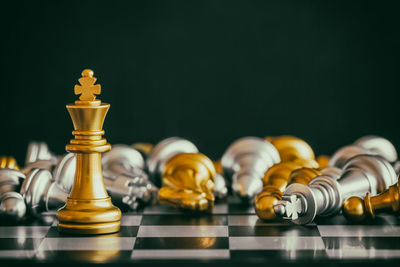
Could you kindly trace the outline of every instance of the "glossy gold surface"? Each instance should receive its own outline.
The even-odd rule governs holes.
[[[328,167],[329,163],[331,157],[326,155],[319,155],[316,160],[318,162],[320,170],[321,169],[322,169],[326,167]]]
[[[309,144],[303,140],[297,137],[286,135],[281,136],[273,137],[265,137],[265,141],[266,140],[273,144],[279,153],[281,158],[281,162],[292,161],[298,159],[311,159],[315,160],[315,156],[313,151]]]
[[[397,214],[400,210],[400,180],[397,183],[391,186],[385,191],[381,194],[371,197],[369,193],[367,193],[366,198],[362,199],[358,197],[351,197],[344,202],[343,207],[343,213],[345,217],[349,220],[353,222],[359,222],[364,220],[367,218],[375,219],[376,213],[383,212],[389,212]]]
[[[74,127],[73,135],[75,136],[66,147],[66,151],[76,153],[76,171],[74,184],[65,206],[57,212],[57,216],[59,223],[58,227],[61,232],[81,234],[100,234],[113,233],[119,231],[120,225],[121,213],[119,209],[112,205],[111,200],[106,191],[103,180],[101,165],[101,153],[108,151],[112,148],[102,136],[104,132],[102,128],[104,120],[110,105],[95,99],[95,94],[100,94],[100,86],[94,85],[95,79],[91,70],[84,70],[82,73],[83,78],[79,79],[81,86],[75,87],[75,94],[82,94],[79,101],[75,101],[75,104],[66,105],[72,119]]]
[[[0,168],[6,168],[20,170],[19,166],[18,166],[16,161],[15,158],[7,156],[0,156]]]
[[[167,204],[179,208],[197,211],[211,211],[214,205],[214,196],[212,192],[214,185],[214,181],[216,173],[213,163],[208,157],[200,153],[182,153],[173,157],[168,161],[162,174],[162,187],[159,192],[159,199],[160,203]]]
[[[276,218],[276,216],[273,208],[282,197],[282,195],[290,179],[296,181],[305,181],[304,179],[291,176],[291,173],[296,170],[303,167],[312,168],[318,168],[319,166],[315,159],[314,153],[311,147],[304,141],[296,137],[288,136],[283,136],[279,137],[266,137],[265,139],[273,144],[277,149],[281,158],[281,162],[271,167],[265,174],[263,178],[263,184],[264,186],[262,192],[257,195],[254,201],[256,213],[261,220],[272,220]],[[305,175],[302,172],[298,174]]]

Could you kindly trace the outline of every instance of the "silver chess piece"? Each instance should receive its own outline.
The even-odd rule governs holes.
[[[52,153],[49,149],[46,143],[42,142],[30,142],[28,146],[25,163],[25,167],[22,171],[27,175],[32,169],[37,168],[52,170],[57,163],[58,159],[57,156]]]
[[[144,172],[145,164],[142,154],[132,147],[125,145],[113,145],[111,150],[103,154],[102,161],[104,181],[106,188],[113,200],[118,204],[123,204],[134,210],[138,208],[141,203],[154,203],[157,198],[158,188],[149,180],[148,175]]]
[[[171,137],[166,139],[165,139],[155,145],[151,152],[150,152],[146,162],[147,168],[151,179],[157,186],[161,186],[161,175],[164,168],[169,159],[178,154],[183,153],[197,153],[199,152],[196,146],[191,142],[185,139],[177,137]]]
[[[216,173],[215,179],[214,182],[214,187],[213,192],[214,196],[218,199],[222,199],[226,197],[228,194],[228,190],[227,186],[226,181],[223,175],[219,173]]]
[[[25,215],[26,211],[26,207],[24,201],[22,197],[17,191],[21,181],[25,179],[25,175],[20,171],[15,169],[5,168],[0,168],[0,216],[16,221],[23,219]]]
[[[391,164],[386,160],[380,156],[372,155],[357,155],[349,160],[345,165],[339,179],[333,179],[326,175],[319,176],[313,179],[308,186],[296,183],[287,187],[282,198],[274,208],[276,214],[292,221],[297,224],[306,224],[313,221],[316,216],[329,216],[338,213],[342,206],[343,201],[351,196],[361,196],[368,192],[374,195],[382,192],[397,181],[397,176]]]
[[[232,191],[236,194],[243,200],[247,202],[251,201],[262,189],[262,179],[266,171],[272,166],[280,162],[280,158],[279,153],[275,147],[269,142],[261,138],[255,137],[244,137],[237,140],[232,144],[228,148],[222,157],[221,162],[224,173],[229,180],[230,177]]]
[[[396,164],[397,160],[397,152],[393,144],[388,140],[382,137],[369,135],[362,137],[357,140],[351,145],[345,146],[336,151],[332,157],[329,162],[329,166],[334,166],[342,169],[348,160],[353,157],[357,155],[363,154],[367,154],[378,155],[382,157],[392,164]]]
[[[25,200],[29,212],[34,216],[38,216],[43,212],[56,210],[64,205],[73,186],[76,163],[74,155],[75,154],[69,153],[60,158],[52,174],[49,170],[36,168],[32,169],[28,174],[21,187],[21,194]]]

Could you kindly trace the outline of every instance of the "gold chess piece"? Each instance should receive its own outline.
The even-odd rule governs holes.
[[[11,169],[20,170],[20,169],[15,159],[16,158],[4,156],[0,156],[0,169],[2,168],[6,168]]]
[[[118,232],[120,228],[121,211],[113,205],[104,185],[101,163],[101,153],[108,151],[112,148],[102,136],[104,132],[102,128],[104,120],[110,105],[97,99],[95,95],[100,94],[101,88],[99,84],[95,85],[96,79],[93,75],[93,71],[87,69],[82,71],[82,78],[78,79],[81,85],[75,85],[75,94],[81,94],[79,100],[75,101],[75,104],[70,104],[66,106],[69,113],[72,119],[74,127],[73,135],[75,136],[66,147],[67,152],[76,153],[76,171],[74,184],[65,206],[57,211],[57,217],[59,222],[58,227],[60,232],[83,234],[102,234]]]
[[[329,162],[331,158],[330,156],[324,155],[319,155],[316,160],[318,164],[320,169],[322,169],[329,166]]]
[[[397,183],[389,187],[387,190],[380,194],[372,197],[370,193],[367,193],[364,199],[355,196],[351,197],[344,201],[343,208],[343,213],[345,217],[349,220],[353,222],[360,222],[368,218],[374,219],[376,217],[376,213],[382,212],[386,212],[397,213],[397,215],[400,210],[400,179]]]
[[[159,192],[159,199],[160,203],[170,205],[179,208],[191,210],[206,211],[211,211],[214,205],[215,198],[213,194],[214,182],[216,171],[213,163],[206,155],[199,153],[181,153],[172,157],[167,163],[162,173],[162,186]]]
[[[289,182],[305,182],[309,181],[308,177],[315,177],[319,172],[316,168],[320,167],[319,166],[315,159],[314,153],[311,147],[303,140],[292,136],[282,136],[278,137],[267,137],[265,139],[273,144],[279,152],[282,161],[268,169],[263,178],[263,191],[257,195],[254,201],[256,213],[260,219],[267,220],[271,220],[276,218],[274,207],[282,197],[284,191]],[[295,176],[291,176],[292,172],[303,167],[310,168],[314,168],[309,170],[300,172]],[[301,175],[302,178],[296,177]]]

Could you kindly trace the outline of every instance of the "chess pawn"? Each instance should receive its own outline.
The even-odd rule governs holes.
[[[0,215],[1,217],[15,221],[22,220],[26,212],[26,208],[23,197],[17,192],[20,182],[26,177],[22,172],[18,170],[18,166],[14,158],[10,157],[6,157],[2,156],[0,159]]]
[[[221,160],[213,162],[216,171],[216,175],[215,177],[213,193],[216,198],[221,199],[226,197],[228,193],[228,189],[226,183],[226,181],[223,175],[223,169],[221,164]]]
[[[75,85],[75,94],[81,94],[79,100],[72,104],[67,105],[67,109],[72,119],[74,127],[73,135],[75,136],[66,147],[66,150],[72,153],[76,153],[76,168],[74,184],[65,206],[57,211],[58,227],[61,232],[85,234],[101,234],[118,232],[120,228],[121,211],[112,204],[111,199],[107,194],[103,179],[101,161],[101,153],[109,151],[111,147],[102,136],[104,132],[102,128],[105,117],[110,105],[102,102],[96,98],[95,94],[100,94],[100,85],[95,85],[96,79],[93,75],[93,71],[89,70],[84,70],[79,81],[81,85]]]
[[[370,192],[372,196],[383,191],[395,182],[397,178],[393,168],[389,162],[379,156],[369,155],[357,155],[349,160],[344,167],[340,178],[336,180],[324,175],[319,176],[313,179],[308,186],[298,183],[294,183],[288,186],[284,193],[283,200],[278,202],[275,208],[275,213],[285,217],[298,224],[306,224],[314,220],[315,216],[329,216],[338,213],[342,206],[343,200],[351,196],[361,195]]]
[[[36,168],[46,169],[51,171],[57,163],[58,159],[49,149],[46,143],[42,142],[30,142],[28,146],[25,162],[25,167],[23,171],[26,175],[33,169]]]
[[[345,146],[336,151],[330,160],[328,165],[337,167],[342,169],[343,167],[349,159],[357,155],[364,154],[378,155],[384,158],[389,162],[393,164],[397,161],[397,153],[395,148],[391,142],[384,138],[376,136],[364,136],[357,140],[351,145]]]
[[[112,198],[116,203],[125,205],[134,210],[138,208],[140,203],[148,203],[153,202],[157,199],[158,189],[149,179],[147,175],[144,171],[145,166],[145,162],[142,155],[135,149],[129,146],[123,145],[113,145],[111,151],[104,153],[102,160],[103,172],[104,180],[106,187]]]
[[[58,209],[65,205],[68,195],[71,191],[74,179],[76,161],[73,153],[69,153],[61,157],[52,174],[49,170],[43,169],[32,169],[25,179],[20,191],[26,203],[29,213],[34,216],[40,216],[42,212],[53,211]]]
[[[214,204],[214,197],[213,193],[214,181],[216,173],[213,163],[208,157],[200,153],[180,153],[172,157],[166,164],[162,174],[162,186],[159,192],[159,202],[162,204],[167,204],[179,208],[198,211],[211,211]]]
[[[367,193],[364,199],[357,196],[350,197],[344,201],[343,205],[343,213],[346,218],[350,221],[355,222],[360,222],[368,218],[375,219],[377,213],[382,212],[386,212],[398,214],[400,209],[400,180],[395,184],[390,186],[387,190],[380,194],[375,196],[371,196],[371,194]]]
[[[263,190],[255,198],[254,202],[255,206],[255,210],[259,218],[265,220],[271,220],[276,218],[274,207],[281,198],[286,187],[291,173],[295,170],[303,167],[314,168],[319,168],[318,164],[315,160],[314,153],[311,147],[304,141],[296,137],[288,136],[281,136],[279,137],[270,137],[266,138],[278,151],[281,159],[280,163],[274,165],[265,172],[263,179]]]
[[[154,147],[149,154],[146,162],[147,168],[151,179],[156,186],[161,187],[161,175],[169,159],[178,154],[183,153],[197,153],[199,152],[196,146],[188,140],[177,137],[172,137],[165,139],[158,143]]]
[[[266,170],[267,170],[272,166],[280,162],[280,157],[276,148],[269,142],[263,139],[256,137],[244,137],[237,140],[232,144],[228,148],[221,158],[221,162],[224,172],[225,177],[229,179],[233,193],[239,196],[243,201],[248,203],[253,200],[256,195],[262,190],[262,178]]]

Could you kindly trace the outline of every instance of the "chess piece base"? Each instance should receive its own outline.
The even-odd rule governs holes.
[[[57,212],[57,216],[59,223],[58,228],[60,232],[64,233],[81,234],[88,235],[105,234],[118,232],[120,228],[121,211],[113,205],[112,206],[111,197],[101,199],[85,200],[74,199],[68,198],[66,205]]]

